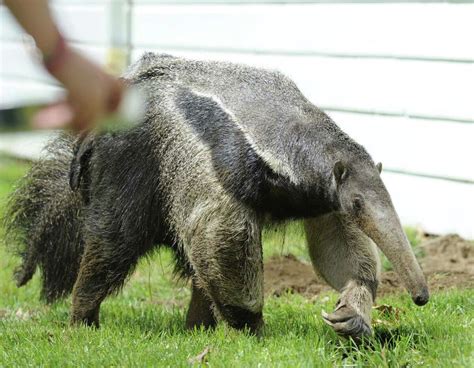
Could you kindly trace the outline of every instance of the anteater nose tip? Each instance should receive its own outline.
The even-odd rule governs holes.
[[[429,293],[427,289],[426,289],[421,292],[413,297],[413,300],[416,305],[421,306],[426,305],[429,300]]]

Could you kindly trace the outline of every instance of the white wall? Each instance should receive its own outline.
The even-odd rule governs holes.
[[[130,58],[135,61],[144,51],[159,51],[201,59],[230,60],[281,70],[294,79],[308,98],[327,111],[341,127],[367,148],[376,161],[382,161],[385,169],[384,178],[404,223],[421,226],[428,231],[436,233],[455,232],[474,239],[474,60],[474,4],[469,1],[460,2],[402,3],[372,2],[368,3],[309,1],[297,3],[276,0],[270,2],[202,0],[198,3],[184,0],[164,1],[142,0],[133,2],[130,14]],[[0,97],[2,101],[55,94],[58,90],[53,81],[31,62],[23,46],[22,37],[9,18],[5,9],[0,9]],[[109,44],[114,35],[109,15],[111,1],[54,1],[56,14],[70,40],[96,60],[103,63],[107,57]]]

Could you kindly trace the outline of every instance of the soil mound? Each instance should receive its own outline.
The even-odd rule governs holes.
[[[447,235],[440,237],[428,238],[420,245],[423,255],[419,260],[428,281],[431,292],[451,288],[474,288],[474,242],[466,240],[457,235]],[[315,274],[311,264],[301,261],[291,255],[270,258],[264,265],[265,279],[265,291],[267,295],[274,295],[278,296],[286,292],[300,293],[305,296],[310,297],[331,289],[319,275]],[[392,271],[382,272],[381,282],[378,291],[378,296],[394,293],[403,292],[404,288],[396,273]]]
[[[288,291],[302,294],[308,296],[312,296],[331,289],[320,276],[315,273],[311,264],[302,262],[292,255],[285,255],[287,256],[275,257],[272,258],[264,264],[264,286],[266,294],[280,296]]]

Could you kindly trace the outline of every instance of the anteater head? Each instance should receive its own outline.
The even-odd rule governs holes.
[[[344,160],[337,160],[333,167],[333,185],[341,212],[348,214],[364,233],[374,241],[391,262],[410,293],[414,302],[419,306],[428,303],[429,295],[427,284],[424,276],[401,225],[399,218],[395,210],[388,192],[381,178],[382,164],[375,165],[367,154],[360,157],[356,155]]]

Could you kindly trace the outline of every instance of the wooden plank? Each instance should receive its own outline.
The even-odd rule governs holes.
[[[9,40],[21,40],[23,32],[21,28],[18,23],[14,19],[12,15],[11,15],[6,7],[2,5],[0,8],[0,41]]]
[[[80,4],[76,3],[69,4],[63,3],[52,6],[53,13],[60,27],[67,38],[73,41],[95,45],[103,45],[109,42],[109,20],[107,10],[108,8],[107,1],[99,4]],[[17,41],[21,40],[24,34],[21,28],[4,6],[0,6],[0,24],[3,24],[0,28],[0,40],[9,41]]]
[[[437,121],[371,115],[334,112],[328,113],[343,130],[366,148],[376,162],[382,162],[384,167],[392,170],[412,172],[416,174],[474,181],[474,165],[467,164],[466,159],[474,157],[474,146],[472,142],[474,135],[474,124],[467,124]]]
[[[457,233],[466,238],[474,239],[474,185],[457,183],[441,180],[430,179],[390,173],[383,173],[382,177],[391,195],[395,207],[404,225],[419,226],[426,231],[438,234]]]
[[[104,45],[108,43],[110,38],[110,33],[107,2],[101,4],[93,5],[89,4],[85,5],[59,5],[53,6],[53,11],[59,25],[64,31],[67,38],[73,41],[78,42],[96,45]]]
[[[200,5],[144,5],[138,4],[133,7],[133,44],[142,47],[176,48],[239,51],[253,51],[279,53],[319,53],[337,55],[354,55],[445,59],[474,60],[474,48],[471,36],[474,32],[474,4],[332,4]]]
[[[464,3],[472,3],[474,0],[130,0],[134,4],[222,4],[268,4],[266,3],[275,4],[343,4],[352,3],[363,4],[374,3],[378,4],[383,3],[457,3],[455,4]],[[76,1],[77,2],[82,0],[54,0],[54,2]],[[102,0],[83,0],[89,2],[99,2]]]
[[[171,49],[160,49],[161,52],[202,60],[222,60],[248,64],[282,71],[294,80],[307,98],[319,106],[332,109],[353,110],[407,116],[447,119],[474,122],[474,105],[471,100],[474,93],[474,64],[378,59],[334,58],[311,56],[277,56],[253,54],[216,52],[196,52]],[[132,60],[136,60],[146,49],[135,49],[132,53]]]
[[[275,4],[257,5],[160,5],[160,1],[147,6],[140,2],[133,5],[135,30],[134,39],[139,45],[154,46],[203,48],[249,50],[273,52],[327,53],[325,54],[389,56],[474,60],[474,51],[469,36],[474,30],[474,25],[470,20],[474,15],[474,4],[304,4],[282,5]],[[59,1],[53,7],[58,21],[68,37],[75,41],[96,44],[107,43],[109,36],[108,1],[71,2]],[[5,7],[0,5],[0,39],[8,40],[19,39],[18,29]],[[424,19],[421,28],[419,19]]]
[[[49,76],[39,63],[35,61],[34,56],[28,50],[28,46],[25,44],[17,42],[0,42],[0,51],[2,56],[1,60],[0,75],[9,77],[10,78],[15,77],[27,80],[43,82],[51,84],[56,84],[55,80]],[[77,48],[93,61],[103,65],[106,60],[107,49],[104,47],[99,47],[75,44],[71,44]]]
[[[11,43],[1,42],[0,47],[2,58],[2,66],[0,69],[0,76],[15,77],[25,79],[27,83],[29,78],[32,81],[43,82],[52,84],[55,83],[54,79],[48,75],[48,74],[39,63],[35,60],[35,56],[29,45],[15,42]]]
[[[3,152],[16,157],[31,160],[37,160],[41,154],[46,143],[54,137],[56,133],[53,131],[37,131],[33,132],[9,133],[0,133],[0,153]]]
[[[474,121],[474,107],[470,100],[474,92],[474,63],[435,63],[431,62],[349,58],[331,58],[315,56],[256,55],[252,54],[189,52],[177,50],[174,52],[196,57],[235,60],[280,69],[294,79],[311,100],[322,106],[333,109],[352,110],[424,117],[470,121]],[[38,70],[21,60],[17,64],[8,45],[2,46],[2,74],[12,73],[19,76],[30,76],[37,77]],[[63,6],[67,9],[73,9],[77,6]],[[89,31],[95,27],[83,27]],[[97,57],[102,61],[104,55]],[[79,10],[85,7],[79,5]]]
[[[289,4],[304,4],[311,3],[316,4],[349,3],[427,3],[473,3],[474,0],[129,0],[133,4],[213,4],[264,4],[268,3]],[[50,0],[50,3],[59,4],[69,3],[92,4],[101,4],[105,2],[109,2],[112,0]]]
[[[62,96],[63,90],[59,87],[48,84],[22,80],[23,79],[7,79],[3,77],[0,80],[0,107],[9,107],[17,105],[32,103],[50,103]]]

